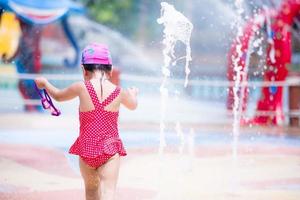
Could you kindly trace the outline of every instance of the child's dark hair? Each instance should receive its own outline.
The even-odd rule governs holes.
[[[101,80],[100,78],[101,94],[101,100],[103,97],[103,91],[102,82],[104,77],[104,73],[108,73],[111,72],[112,68],[112,65],[110,64],[83,64],[84,69],[88,71],[93,72],[97,70],[101,71],[102,73]]]
[[[98,70],[106,72],[110,72],[112,69],[112,65],[110,64],[83,64],[84,69],[88,71],[92,72],[96,70]]]

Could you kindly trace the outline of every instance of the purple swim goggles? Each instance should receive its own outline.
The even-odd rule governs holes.
[[[42,94],[36,84],[35,83],[35,88],[41,99],[41,101],[42,105],[45,110],[48,109],[52,110],[51,111],[51,114],[54,116],[59,116],[61,114],[60,110],[57,109],[54,105],[51,98],[45,89],[43,89],[44,97]]]

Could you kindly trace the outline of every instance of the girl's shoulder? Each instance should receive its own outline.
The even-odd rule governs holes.
[[[120,91],[121,96],[122,95],[126,93],[126,89],[125,89],[120,86],[116,86]]]
[[[83,90],[85,88],[85,84],[84,81],[80,81],[73,83],[70,87],[74,90],[79,91]]]
[[[120,94],[122,91],[122,90],[121,86],[115,84],[110,81],[108,81],[108,86],[112,91],[119,90],[120,90]]]
[[[78,89],[86,87],[85,86],[85,81],[78,81],[72,84],[74,85],[74,86],[78,88]]]

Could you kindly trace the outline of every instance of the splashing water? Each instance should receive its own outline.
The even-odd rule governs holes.
[[[157,199],[165,199],[163,191],[169,186],[164,183],[164,176],[163,176],[168,169],[163,164],[165,160],[163,158],[164,154],[164,150],[166,146],[165,133],[166,125],[165,127],[166,114],[166,110],[169,97],[169,92],[168,87],[169,81],[171,74],[170,67],[176,65],[177,61],[185,58],[185,78],[184,87],[188,86],[188,80],[190,72],[189,66],[189,62],[192,60],[191,55],[190,41],[191,35],[193,28],[193,24],[181,13],[176,10],[173,5],[171,5],[165,2],[161,2],[161,16],[157,20],[158,24],[162,24],[164,27],[163,33],[164,33],[163,39],[164,49],[163,48],[164,64],[162,70],[163,79],[160,87],[161,99],[161,109],[159,147],[159,159],[160,157],[159,166],[158,177],[160,177],[158,181],[158,187],[159,191],[158,194]],[[187,164],[192,162],[194,133],[192,130],[187,142],[185,135],[182,129],[180,122],[176,121],[175,129],[178,137],[180,141],[179,149],[180,159],[184,159],[180,164]],[[175,46],[178,41],[183,43],[186,48],[186,55],[176,58],[175,51]],[[183,158],[187,157],[182,155],[186,144],[186,141],[189,146],[190,162],[185,162],[187,161]],[[183,175],[179,175],[177,178],[178,185],[184,184]],[[179,165],[173,166],[180,170],[184,168],[189,169],[183,165],[177,164]],[[183,191],[177,191],[176,196],[184,197]],[[179,92],[175,90],[175,99],[179,100],[178,99]],[[178,173],[180,174],[184,174],[183,172]]]
[[[186,87],[188,84],[188,79],[190,72],[189,66],[189,62],[192,60],[191,55],[190,41],[191,35],[193,28],[193,24],[181,13],[176,10],[173,5],[171,5],[165,2],[161,2],[161,17],[157,20],[158,24],[164,25],[164,36],[163,43],[165,47],[163,51],[164,61],[164,65],[162,68],[163,80],[160,88],[161,98],[161,109],[160,132],[160,142],[159,153],[162,154],[166,145],[164,130],[165,132],[165,126],[164,122],[166,117],[166,109],[167,103],[169,96],[169,92],[167,87],[168,81],[171,75],[170,68],[171,65],[175,65],[178,60],[185,57],[185,73],[186,73],[184,86]],[[185,44],[186,48],[186,55],[177,59],[175,55],[175,46],[178,40]]]
[[[186,75],[185,82],[185,88],[188,83],[188,77],[190,73],[189,63],[192,59],[191,54],[190,41],[191,35],[193,28],[193,24],[181,13],[176,10],[173,5],[171,5],[165,2],[161,2],[161,17],[156,21],[160,24],[164,24],[164,37],[163,44],[165,45],[164,54],[164,67],[162,73],[166,76],[170,76],[170,72],[169,67],[171,62],[175,57],[174,53],[175,53],[174,49],[177,41],[183,42],[186,46],[186,55],[178,59],[186,58],[185,67],[185,71]],[[176,64],[176,60],[175,62],[174,64]]]
[[[237,42],[236,49],[237,55],[232,58],[233,67],[235,72],[234,84],[233,89],[234,98],[233,111],[233,139],[232,148],[233,164],[232,171],[233,169],[232,176],[233,178],[232,189],[235,190],[238,182],[236,174],[237,169],[237,148],[240,129],[241,111],[240,107],[242,107],[241,104],[242,99],[240,99],[240,95],[241,89],[240,85],[242,84],[243,73],[242,68],[239,64],[241,58],[243,53],[241,47],[242,49],[242,43],[241,38],[243,35],[243,25],[242,27],[243,20],[242,16],[244,12],[243,5],[243,0],[235,0],[235,6],[237,10],[238,15],[235,22],[235,26],[237,29]]]
[[[266,15],[266,22],[267,32],[268,42],[271,47],[271,48],[270,52],[269,57],[272,63],[275,63],[276,62],[275,55],[275,46],[272,33],[271,26],[271,22],[269,10],[266,6],[263,6],[264,11],[265,9]]]

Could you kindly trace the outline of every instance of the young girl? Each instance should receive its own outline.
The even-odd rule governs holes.
[[[120,161],[120,156],[125,156],[126,152],[124,148],[118,132],[118,120],[120,103],[129,109],[134,110],[137,106],[137,88],[132,88],[125,90],[121,89],[109,81],[112,71],[112,63],[108,49],[105,45],[99,44],[90,44],[82,51],[82,66],[84,81],[75,83],[68,87],[61,90],[55,87],[44,78],[41,77],[34,79],[39,89],[45,88],[50,95],[57,101],[66,101],[78,97],[80,101],[79,109],[80,131],[79,136],[68,152],[79,156],[79,162],[81,174],[84,180],[85,186],[86,200],[109,200],[114,199],[115,190],[118,176]]]

